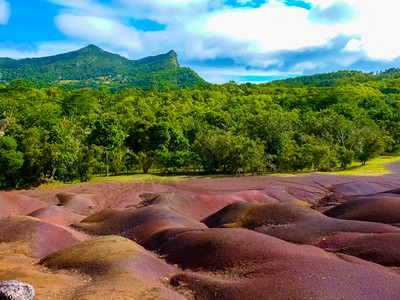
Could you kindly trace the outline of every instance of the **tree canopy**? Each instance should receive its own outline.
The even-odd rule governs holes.
[[[134,88],[126,88],[116,92],[86,88],[72,90],[64,87],[38,87],[26,81],[18,80],[0,86],[0,164],[3,171],[0,177],[0,187],[11,187],[34,183],[49,177],[64,181],[87,180],[94,174],[102,174],[126,172],[148,172],[152,170],[169,173],[195,172],[224,173],[228,174],[310,170],[329,171],[335,168],[346,168],[357,158],[363,163],[384,152],[398,152],[400,145],[400,82],[392,71],[393,78],[368,80],[346,81],[325,86],[286,86],[282,83],[250,84],[237,84],[207,85],[177,90],[153,88],[147,91]]]

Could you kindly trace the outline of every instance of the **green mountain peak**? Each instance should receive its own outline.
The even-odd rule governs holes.
[[[10,59],[0,59],[0,83],[8,83],[15,79],[22,78],[28,81],[36,83],[40,86],[63,85],[72,88],[80,88],[85,87],[100,88],[105,85],[115,89],[121,89],[127,87],[139,87],[143,89],[148,89],[153,86],[160,88],[167,87],[173,89],[185,88],[207,83],[200,76],[191,69],[180,67],[176,52],[172,50],[165,54],[147,57],[137,60],[130,60],[119,55],[103,50],[95,45],[91,44],[78,50],[53,56],[38,58],[14,60]]]

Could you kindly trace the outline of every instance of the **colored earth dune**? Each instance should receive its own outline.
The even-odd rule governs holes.
[[[28,283],[34,287],[38,299],[272,299],[400,299],[400,176],[400,162],[388,166],[396,173],[377,177],[361,177],[314,174],[290,177],[266,177],[248,176],[194,179],[174,182],[156,183],[136,183],[122,182],[86,183],[50,189],[0,192],[0,281],[16,280]]]

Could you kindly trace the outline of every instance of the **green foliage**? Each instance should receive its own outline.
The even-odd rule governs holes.
[[[339,146],[337,150],[338,150],[338,158],[342,168],[345,169],[353,163],[355,152],[351,150],[349,150],[342,146]]]
[[[125,135],[120,125],[118,120],[114,117],[108,116],[105,117],[101,116],[95,121],[93,130],[88,137],[89,143],[99,146],[104,147],[105,151],[105,157],[106,173],[108,177],[109,171],[110,161],[114,169],[115,175],[120,174],[119,173],[122,168],[123,156],[122,149],[125,139]]]
[[[0,136],[1,166],[6,172],[1,173],[1,187],[32,184],[51,178],[66,182],[89,180],[94,174],[120,174],[136,172],[187,173],[199,172],[231,174],[298,171],[308,170],[319,171],[331,171],[339,167],[348,170],[357,157],[363,164],[386,151],[399,153],[400,137],[400,78],[381,80],[372,74],[373,80],[363,80],[361,74],[355,73],[356,80],[324,87],[309,86],[297,87],[274,83],[255,85],[250,83],[239,85],[232,82],[221,85],[207,85],[177,90],[148,81],[149,91],[130,87],[117,91],[110,88],[99,90],[58,87],[39,88],[30,83],[20,80],[0,86]],[[171,52],[168,57],[155,57],[143,60],[137,66],[164,72],[167,65],[177,67],[176,57]],[[389,72],[396,78],[396,71]]]
[[[129,134],[126,140],[126,145],[134,152],[139,153],[139,162],[145,174],[157,159],[163,164],[166,169],[173,168],[180,168],[189,164],[192,156],[189,150],[189,143],[187,139],[179,128],[174,127],[170,124],[165,122],[152,124],[147,122],[137,121],[129,128]]]
[[[24,162],[23,153],[17,151],[17,142],[11,137],[4,136],[0,136],[0,169],[2,170],[0,174],[0,188],[15,186],[19,182],[18,173],[22,166]]]
[[[370,157],[370,155],[369,154],[365,152],[361,152],[360,154],[359,152],[358,158],[362,164],[363,165],[365,165],[367,161]]]
[[[139,87],[148,91],[153,85],[162,90],[167,87],[172,89],[187,88],[206,83],[198,74],[188,68],[180,68],[175,51],[160,55],[133,61],[105,51],[93,45],[90,45],[79,50],[54,56],[39,58],[17,60],[0,58],[0,64],[1,72],[0,83],[10,83],[13,79],[23,78],[40,86],[62,85],[71,88],[91,88],[100,89],[105,86],[115,90],[120,90],[127,87]],[[71,98],[63,109],[69,111],[75,109],[77,103]]]
[[[244,172],[252,172],[252,173],[260,171],[264,168],[265,162],[263,157],[264,149],[263,145],[259,145],[254,141],[244,136],[236,136],[229,132],[218,130],[210,132],[200,132],[197,136],[193,146],[194,151],[198,154],[203,168],[208,172],[215,172],[220,169],[222,173],[234,174],[239,171]]]

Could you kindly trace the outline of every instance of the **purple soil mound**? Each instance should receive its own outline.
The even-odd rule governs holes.
[[[301,201],[305,202],[310,201],[314,201],[310,191],[306,190],[302,191],[295,188],[290,188],[283,186],[272,186],[267,189],[259,190],[249,190],[231,193],[226,193],[214,195],[207,195],[205,194],[199,195],[179,193],[148,193],[140,195],[143,200],[137,207],[149,206],[157,204],[162,205],[166,205],[170,207],[174,210],[189,216],[197,220],[200,220],[230,204],[237,202],[260,203],[279,203],[277,202],[297,203]]]
[[[39,263],[49,268],[60,269],[77,269],[90,275],[100,275],[112,272],[118,272],[117,267],[126,270],[131,269],[140,274],[143,278],[148,277],[152,278],[170,274],[174,269],[137,244],[127,239],[120,237],[112,236],[97,237],[87,240],[78,244],[53,253],[42,259]]]
[[[400,189],[396,189],[392,190],[386,191],[383,193],[391,194],[400,195]]]
[[[67,208],[74,213],[84,215],[90,215],[93,211],[96,206],[92,199],[91,200],[92,195],[81,194],[69,193],[60,193],[56,195],[60,202],[59,205],[64,207]]]
[[[84,237],[78,233],[74,234],[74,232],[58,226],[31,217],[23,216],[18,216],[0,219],[0,242],[9,243],[24,243],[28,246],[27,255],[36,258],[41,258],[51,253],[78,243],[82,241]]]
[[[322,248],[327,251],[338,252],[354,256],[366,260],[390,267],[400,267],[400,233],[372,234],[339,234],[326,239],[326,240],[320,242],[317,246]]]
[[[177,213],[172,210],[168,207],[159,205],[153,205],[146,207],[134,210],[106,210],[98,213],[85,219],[80,223],[73,226],[88,233],[96,235],[102,235],[117,234],[135,241],[139,243],[142,243],[154,234],[160,231],[173,228],[193,228],[202,229],[207,227],[204,224]]]
[[[184,273],[179,273],[171,278],[171,285],[192,290],[196,299],[344,299],[391,299],[398,296],[399,291],[400,277],[378,265],[353,259],[354,263],[341,260],[315,247],[294,245],[272,237],[242,229],[222,228],[224,229],[192,230],[169,230],[158,236],[153,242],[153,246],[168,262],[176,264],[189,271]],[[200,273],[194,273],[190,271],[203,271]]]
[[[400,232],[399,228],[393,226],[377,223],[348,220],[340,220],[328,217],[312,209],[293,203],[255,204],[234,203],[224,208],[220,211],[206,218],[203,222],[209,227],[228,227],[245,228],[276,237],[290,242],[301,243],[315,243],[328,236],[343,232],[378,233]]]
[[[40,201],[30,197],[16,194],[5,192],[0,191],[0,217],[5,217],[19,215],[26,215],[34,211],[47,206],[45,202]]]
[[[191,194],[189,195],[177,193],[157,193],[155,194],[147,194],[141,195],[141,198],[145,200],[139,204],[139,207],[143,206],[162,205],[167,206],[180,213],[187,215],[196,220],[200,220],[205,217],[231,203],[237,201],[237,196],[233,197],[222,197],[219,199],[215,199],[215,196],[198,196]]]
[[[179,265],[184,268],[208,270],[224,270],[232,267],[244,267],[247,265],[256,265],[260,262],[273,261],[279,257],[281,258],[293,255],[300,256],[332,257],[330,255],[315,247],[310,246],[294,245],[276,238],[244,229],[228,228],[220,229],[205,229],[201,230],[187,229],[174,229],[166,231],[154,237],[152,241],[146,245],[165,257],[167,261]]]
[[[169,299],[173,300],[178,299],[184,299],[182,296],[175,292],[169,290],[162,284],[162,279],[168,278],[171,274],[175,272],[175,268],[167,264],[137,244],[127,239],[116,236],[106,236],[102,237],[96,237],[76,245],[51,254],[40,261],[42,265],[52,269],[64,269],[78,271],[91,276],[91,280],[72,295],[70,299]]]
[[[375,194],[380,192],[384,192],[387,188],[383,183],[369,182],[345,182],[347,183],[343,183],[335,185],[332,191],[332,192],[344,195],[366,195]]]
[[[340,219],[356,220],[385,223],[388,224],[393,224],[400,223],[400,197],[387,195],[388,196],[377,195],[373,196],[369,196],[347,201],[325,212],[327,216]]]
[[[70,210],[64,207],[52,205],[49,205],[48,207],[37,210],[28,215],[54,224],[65,226],[82,220],[86,217],[71,212]]]
[[[204,223],[209,227],[241,227],[251,229],[255,229],[264,226],[284,225],[303,219],[315,217],[319,218],[322,216],[320,213],[304,206],[292,203],[255,204],[247,203],[234,203],[227,206],[221,210],[203,220]]]

